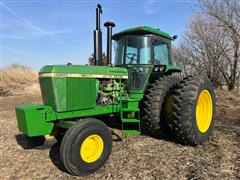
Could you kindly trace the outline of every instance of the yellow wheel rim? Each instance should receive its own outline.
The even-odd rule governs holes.
[[[103,151],[104,143],[102,139],[99,135],[94,134],[87,137],[83,142],[80,149],[80,155],[83,161],[88,162],[86,163],[91,163],[96,161],[97,160],[98,160],[101,155]]]
[[[208,90],[203,90],[200,94],[198,98],[197,106],[196,111],[196,116],[197,126],[200,132],[204,133],[209,129],[212,119],[213,110],[212,103],[212,99],[211,95]]]

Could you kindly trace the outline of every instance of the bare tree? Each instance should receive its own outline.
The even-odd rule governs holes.
[[[191,19],[188,25],[189,30],[184,34],[184,39],[178,48],[178,57],[174,57],[182,66],[185,71],[185,75],[194,74],[198,74],[206,76],[209,78],[215,87],[221,85],[221,76],[219,76],[219,69],[222,65],[224,61],[223,54],[223,50],[227,50],[227,45],[225,42],[225,37],[226,33],[223,31],[217,32],[220,30],[215,28],[216,26],[215,21],[210,21],[206,18],[205,18],[198,14],[195,14]]]
[[[182,69],[183,70],[182,75],[183,76],[185,77],[186,76],[192,75],[196,73],[196,70],[192,63],[191,58],[189,55],[189,54],[186,48],[183,44],[179,44],[181,45],[175,47],[174,45],[172,48],[172,55],[176,65],[180,66]]]
[[[222,1],[214,0],[212,1],[204,0],[200,2],[200,12],[195,13],[192,17],[188,25],[188,31],[184,34],[184,39],[176,49],[175,47],[175,59],[182,66],[185,71],[185,75],[192,74],[200,74],[207,76],[212,82],[215,87],[220,86],[224,78],[230,90],[234,89],[236,83],[239,76],[240,40],[240,4],[237,0],[227,1]]]
[[[226,32],[226,36],[228,43],[228,49],[232,49],[224,52],[224,53],[226,61],[224,65],[225,66],[222,66],[220,70],[222,73],[225,79],[228,86],[229,91],[230,90],[234,89],[237,80],[239,75],[240,67],[239,65],[240,61],[240,1],[236,0],[226,0],[222,1],[216,0],[202,0],[200,3],[202,12],[207,16],[209,16],[212,20],[216,22],[216,28],[217,28]]]

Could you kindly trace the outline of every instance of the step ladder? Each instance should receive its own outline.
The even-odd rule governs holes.
[[[120,84],[120,115],[122,126],[122,134],[127,135],[136,135],[140,134],[140,117],[139,108],[137,108],[123,107],[123,103],[126,104],[130,102],[134,102],[138,100],[134,99],[129,99],[131,98],[126,99],[122,99],[122,85],[121,78],[119,82]],[[128,117],[132,114],[134,114],[133,117]]]
[[[122,125],[122,133],[125,135],[136,135],[140,134],[140,120],[139,109],[137,108],[123,108],[121,109],[120,110],[120,114]]]

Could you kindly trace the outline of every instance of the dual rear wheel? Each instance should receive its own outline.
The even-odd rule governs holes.
[[[157,136],[174,134],[177,139],[182,143],[192,145],[197,145],[202,143],[208,139],[212,131],[215,117],[215,98],[214,91],[211,84],[209,80],[198,77],[187,77],[180,81],[178,78],[169,76],[171,77],[166,76],[161,78],[152,83],[146,92],[146,96],[144,100],[144,104],[143,129],[147,129],[147,133],[151,134],[153,136]]]

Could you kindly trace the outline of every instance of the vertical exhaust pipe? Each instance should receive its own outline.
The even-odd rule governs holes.
[[[100,25],[100,14],[102,14],[102,8],[100,4],[98,4],[96,10],[96,29],[94,31],[94,55],[95,65],[100,66],[102,65],[102,33]]]
[[[111,61],[112,55],[112,28],[116,26],[115,25],[113,22],[107,22],[103,25],[106,27],[107,27],[107,65],[112,65],[112,59]]]

